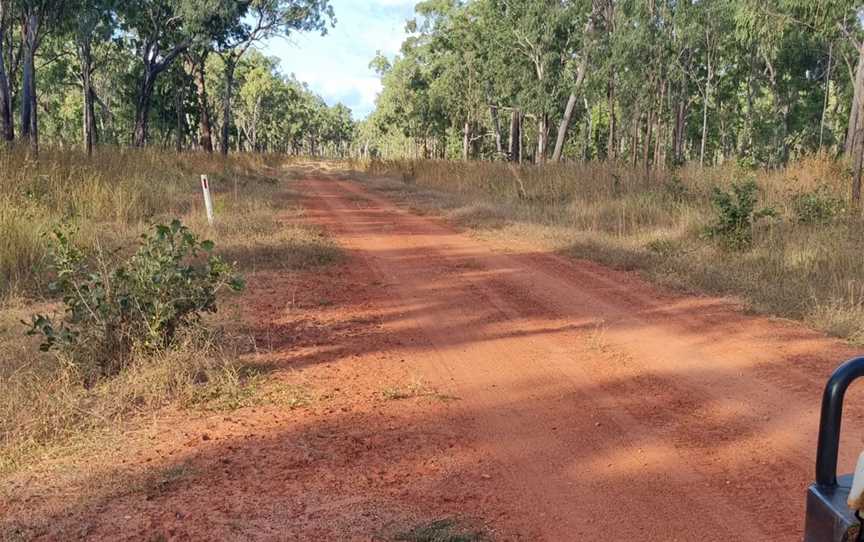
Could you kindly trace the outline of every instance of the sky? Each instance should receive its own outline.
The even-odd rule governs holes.
[[[416,0],[332,0],[337,20],[336,25],[323,37],[316,34],[296,34],[288,38],[271,39],[261,49],[266,55],[280,58],[282,73],[293,74],[301,81],[308,83],[311,89],[320,95],[331,105],[341,102],[351,108],[355,119],[364,119],[374,108],[375,97],[381,89],[379,77],[367,66],[379,50],[390,58],[397,54],[406,35],[404,30],[406,21],[413,18]]]

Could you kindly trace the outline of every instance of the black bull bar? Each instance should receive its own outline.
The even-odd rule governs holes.
[[[845,475],[838,478],[837,471],[843,403],[846,391],[851,383],[864,375],[864,356],[847,361],[836,370],[826,384],[823,396],[816,459],[816,479],[807,492],[805,531],[804,542],[854,542],[859,539],[860,524],[853,510],[848,507],[847,500],[852,485],[853,475]]]

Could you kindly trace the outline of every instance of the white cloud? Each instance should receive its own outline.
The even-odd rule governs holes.
[[[299,72],[295,75],[302,81],[306,82],[329,102],[345,101],[352,101],[368,110],[372,110],[376,98],[382,87],[379,78],[372,76],[357,76],[347,75],[331,72]]]
[[[330,30],[325,37],[309,34],[293,36],[290,43],[282,39],[271,40],[264,48],[264,53],[281,58],[283,72],[293,73],[302,81],[306,82],[329,103],[334,104],[340,101],[351,108],[357,118],[366,117],[374,108],[374,101],[381,88],[380,81],[368,65],[378,50],[389,56],[398,53],[405,38],[404,28],[406,20],[412,17],[416,0],[334,0],[333,4],[338,21],[336,27]]]

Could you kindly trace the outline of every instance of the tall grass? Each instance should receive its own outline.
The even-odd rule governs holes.
[[[0,150],[0,391],[0,475],[12,472],[59,449],[68,452],[70,444],[91,442],[103,433],[119,430],[128,419],[169,405],[231,408],[245,404],[257,381],[235,340],[224,340],[239,334],[238,323],[214,316],[226,333],[215,334],[199,328],[172,351],[158,354],[138,352],[117,376],[89,382],[57,354],[38,352],[38,339],[24,336],[22,322],[35,313],[48,313],[60,309],[44,287],[51,277],[47,233],[63,222],[76,226],[77,244],[98,244],[108,252],[134,250],[135,238],[153,224],[179,218],[204,238],[214,239],[219,253],[253,280],[257,270],[278,269],[298,270],[328,263],[340,257],[337,247],[319,231],[300,223],[296,195],[284,184],[286,157],[244,154],[225,159],[196,153],[180,154],[119,149],[103,149],[92,158],[76,151],[45,149],[36,162],[23,150]],[[211,229],[205,220],[198,175],[208,174],[215,192],[217,222]]]
[[[644,170],[613,163],[566,164],[515,168],[502,163],[424,161],[411,164],[396,162],[373,162],[366,165],[370,175],[400,179],[404,171],[413,171],[413,185],[391,182],[379,186],[400,193],[416,206],[442,210],[466,226],[485,229],[499,236],[528,235],[572,257],[590,259],[621,269],[638,270],[655,282],[684,289],[739,297],[757,311],[798,319],[835,335],[864,343],[864,218],[849,210],[848,195],[851,180],[845,164],[819,154],[778,170],[744,170],[733,164],[710,168],[687,166],[646,176]],[[778,218],[760,221],[755,228],[752,249],[733,253],[706,237],[705,230],[718,216],[711,197],[716,187],[727,191],[733,182],[754,178],[760,187],[760,205],[774,207]],[[802,193],[838,200],[842,209],[826,221],[807,222],[795,203]]]
[[[61,454],[68,455],[77,449],[90,450],[107,435],[121,431],[124,423],[140,414],[152,412],[169,405],[185,408],[230,408],[246,404],[254,390],[256,382],[254,370],[239,360],[236,351],[214,334],[200,329],[190,333],[172,350],[160,353],[139,353],[116,377],[100,379],[88,387],[83,386],[80,375],[71,365],[58,364],[49,356],[34,356],[25,349],[18,348],[21,355],[16,364],[0,363],[0,380],[5,394],[0,401],[0,476],[13,472],[31,462]],[[14,342],[0,343],[0,354],[8,354]]]
[[[250,187],[250,181],[261,181],[282,162],[277,156],[238,155],[224,160],[197,153],[181,154],[107,147],[91,158],[80,152],[67,150],[43,150],[38,160],[32,159],[26,151],[0,151],[0,296],[37,286],[44,271],[46,251],[44,234],[63,221],[77,225],[83,242],[111,239],[122,240],[134,236],[149,223],[163,218],[186,215],[197,202],[198,174],[209,174],[217,187],[224,191],[234,191]]]

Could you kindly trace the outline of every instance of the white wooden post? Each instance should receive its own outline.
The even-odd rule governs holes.
[[[211,227],[214,223],[214,217],[212,201],[209,182],[207,175],[201,175],[201,182],[204,199],[205,206],[208,222]]]

